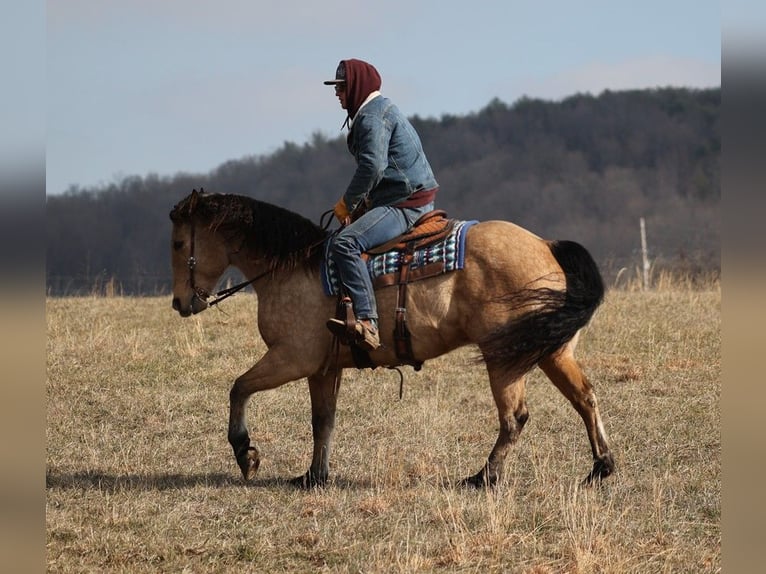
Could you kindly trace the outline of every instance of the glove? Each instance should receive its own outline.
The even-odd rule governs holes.
[[[346,205],[344,198],[342,198],[334,205],[333,211],[335,216],[342,225],[346,225],[350,220],[350,213]]]

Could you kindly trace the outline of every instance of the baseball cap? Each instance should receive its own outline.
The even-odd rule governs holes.
[[[346,70],[345,63],[342,59],[336,69],[335,79],[322,82],[326,85],[334,85],[346,82]]]

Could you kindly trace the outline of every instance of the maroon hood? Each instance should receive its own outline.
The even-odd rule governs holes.
[[[353,119],[361,106],[370,93],[380,89],[381,85],[381,78],[375,67],[368,63],[357,59],[344,60],[346,77],[346,101],[348,116]]]

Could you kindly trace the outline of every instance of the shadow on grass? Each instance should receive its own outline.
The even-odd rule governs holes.
[[[163,473],[147,474],[125,474],[119,475],[101,471],[85,471],[69,473],[64,472],[48,471],[46,475],[46,489],[79,490],[93,490],[117,492],[124,491],[157,491],[187,489],[198,487],[219,488],[236,487],[259,488],[279,488],[298,491],[305,491],[313,489],[303,489],[293,484],[290,478],[271,477],[271,478],[256,479],[249,483],[245,483],[242,478],[232,473],[209,473],[195,474]],[[363,489],[372,486],[369,481],[355,481],[342,478],[329,480],[327,486],[345,490]]]
[[[120,475],[98,471],[83,471],[70,473],[47,472],[46,477],[46,489],[63,489],[119,491],[156,491],[186,489],[198,487],[220,488],[235,487],[276,487],[293,488],[286,479],[272,478],[257,479],[247,484],[238,475],[226,473],[183,474],[177,473],[164,474],[160,473],[152,474],[126,474]]]

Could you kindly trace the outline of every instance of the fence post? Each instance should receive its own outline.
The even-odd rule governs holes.
[[[649,285],[649,271],[650,265],[648,255],[646,235],[645,220],[643,216],[640,219],[641,242],[643,266],[643,289],[648,291]]]

